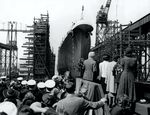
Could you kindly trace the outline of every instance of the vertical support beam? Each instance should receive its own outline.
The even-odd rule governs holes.
[[[147,80],[147,44],[145,41],[145,62],[144,66],[145,74],[145,80]],[[146,41],[147,39],[146,34],[144,34],[144,40]],[[141,28],[141,27],[140,26],[140,28]]]
[[[120,25],[120,57],[122,57],[122,25]]]
[[[5,48],[5,55],[4,53],[5,59],[4,65],[5,71],[5,75],[7,75],[7,50]]]
[[[11,69],[12,63],[11,65],[12,61],[12,58],[11,60],[12,56],[12,43],[13,31],[13,24],[14,23],[10,22],[11,26],[11,35],[10,46],[10,50],[9,63],[9,78],[11,81]]]

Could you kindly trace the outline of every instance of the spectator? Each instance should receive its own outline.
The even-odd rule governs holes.
[[[58,114],[53,108],[49,108],[43,115],[58,115]]]
[[[25,105],[26,105],[30,106],[34,101],[35,103],[35,97],[31,92],[27,92],[24,97],[22,101],[22,104]]]
[[[125,94],[129,97],[130,101],[134,102],[136,100],[135,87],[134,80],[135,82],[136,72],[137,67],[136,69],[137,62],[136,58],[132,57],[133,56],[132,54],[132,50],[129,46],[126,50],[125,55],[121,60],[121,65],[123,69],[123,71],[121,75],[120,81],[117,93],[117,97],[121,95]]]
[[[54,80],[48,80],[45,82],[46,92],[47,93],[43,94],[42,99],[44,105],[48,107],[52,107],[52,105],[58,101],[58,99],[57,95],[59,92],[60,91],[56,88],[55,87],[56,84]]]
[[[130,107],[130,101],[127,95],[124,94],[124,95],[119,96],[117,100],[117,105],[114,106],[111,111],[111,115],[132,115],[131,111],[130,110],[131,105]]]
[[[95,53],[93,52],[89,52],[88,57],[88,59],[84,61],[84,67],[85,71],[84,69],[83,79],[86,80],[91,81],[95,81],[97,79],[97,75],[96,77],[95,74],[97,70],[96,61],[94,59]]]
[[[34,112],[41,115],[41,113],[45,113],[48,109],[48,107],[42,107],[42,104],[39,102],[35,102],[31,104],[30,107]]]
[[[17,108],[15,104],[11,102],[7,101],[0,103],[0,112],[3,112],[7,114],[8,115],[17,115]]]
[[[108,101],[110,107],[112,107],[115,103],[115,95],[116,91],[114,77],[113,73],[113,69],[116,64],[116,61],[113,57],[113,60],[109,62],[108,71],[107,69],[108,74],[106,80],[106,90],[108,95],[107,95],[109,99],[109,103]]]
[[[21,106],[18,110],[18,115],[35,115],[34,111],[27,105],[25,105]]]
[[[3,100],[13,102],[17,107],[18,105],[17,100],[19,97],[19,92],[11,88],[7,88],[9,89],[5,89],[3,92],[3,95],[5,99]]]
[[[97,109],[101,107],[105,104],[106,99],[104,98],[103,98],[99,101],[98,102],[94,102],[88,101],[83,98],[79,97],[78,96],[74,94],[75,88],[75,84],[71,82],[70,81],[67,85],[66,83],[66,90],[68,94],[69,95],[65,96],[67,97],[61,100],[57,103],[55,104],[56,106],[56,113],[57,111],[59,115],[84,115],[84,112],[88,109]]]
[[[106,53],[103,57],[103,61],[100,63],[99,64],[99,75],[98,79],[100,80],[104,93],[106,94],[106,87],[107,77],[109,73],[108,72],[109,62],[110,56],[107,54]]]
[[[80,77],[83,78],[84,70],[85,68],[84,63],[84,59],[82,58],[80,58],[78,65],[78,69],[80,73]]]

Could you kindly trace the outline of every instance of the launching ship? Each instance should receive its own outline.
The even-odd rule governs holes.
[[[59,75],[60,74],[64,74],[65,71],[70,71],[72,76],[74,77],[78,77],[80,76],[80,72],[78,66],[79,61],[81,58],[86,59],[87,59],[89,51],[90,51],[91,43],[91,33],[93,30],[93,29],[92,25],[88,23],[84,20],[80,20],[75,24],[73,25],[71,30],[67,33],[67,35],[63,41],[59,48],[58,55],[58,63],[57,67]]]

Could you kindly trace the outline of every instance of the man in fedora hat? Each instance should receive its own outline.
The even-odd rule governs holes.
[[[17,107],[18,105],[17,100],[19,97],[19,92],[12,88],[7,88],[9,89],[5,89],[3,92],[3,95],[5,99],[3,100],[13,102]]]

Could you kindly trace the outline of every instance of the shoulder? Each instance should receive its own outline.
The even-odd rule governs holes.
[[[62,107],[62,105],[63,105],[68,101],[65,99],[61,99],[61,100],[57,102],[57,107]]]
[[[111,115],[121,115],[122,111],[122,108],[120,106],[117,106],[113,107],[111,111]]]
[[[134,61],[137,61],[137,58],[133,58]]]

